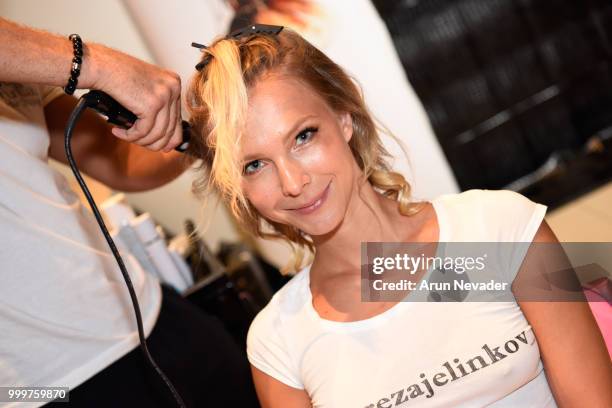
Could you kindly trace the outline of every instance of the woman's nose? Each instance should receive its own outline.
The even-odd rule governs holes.
[[[282,191],[285,196],[298,196],[302,191],[304,186],[310,182],[310,177],[305,169],[298,161],[288,158],[280,159],[277,165]]]

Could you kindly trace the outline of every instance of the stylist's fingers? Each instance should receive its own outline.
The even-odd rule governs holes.
[[[169,141],[165,148],[164,147],[164,152],[168,152],[174,149],[178,146],[183,142],[183,133],[182,122],[180,96],[175,105],[175,116],[174,127],[171,132]]]
[[[161,140],[165,142],[169,126],[173,126],[172,110],[178,93],[170,87],[160,87],[157,91],[157,96],[163,102],[161,108],[157,113],[156,122],[150,133],[136,143],[142,146],[149,146]]]
[[[151,113],[155,115],[155,121],[153,126],[147,134],[137,139],[138,132],[134,132],[134,135],[129,135],[124,139],[130,142],[144,147],[150,150],[157,151],[161,150],[166,147],[174,132],[174,129],[176,125],[176,100],[180,97],[180,93],[172,97],[172,101],[165,101],[166,97],[162,95],[160,99],[165,102],[157,113],[153,112]]]
[[[166,154],[167,153],[183,143],[183,121],[179,111],[178,117],[177,115],[176,120],[176,126],[174,129],[174,133],[171,135],[170,140],[166,146],[163,150]]]
[[[146,147],[151,150],[159,150],[158,146],[161,144],[165,144],[165,139],[166,131],[170,122],[170,106],[165,106],[156,114],[155,122],[153,127],[148,134],[136,140],[132,141],[134,143],[141,146]]]
[[[171,150],[179,144],[179,141],[174,144],[174,139],[177,132],[178,124],[180,120],[181,110],[181,92],[180,81],[179,84],[174,90],[173,95],[173,99],[170,105],[170,110],[169,121],[164,138],[164,143],[160,146],[160,150],[167,152],[167,151]]]
[[[111,130],[114,135],[119,138],[128,142],[133,143],[141,139],[146,135],[150,133],[155,124],[155,116],[150,114],[141,115],[129,129],[124,129],[115,127]]]
[[[163,102],[161,109],[157,114],[156,122],[150,133],[143,138],[139,139],[136,143],[153,151],[165,150],[176,131],[177,121],[177,114],[180,114],[180,91],[181,93],[180,78],[177,76],[170,76],[177,80],[169,84],[160,81],[163,86],[158,90],[157,95]]]
[[[153,141],[148,144],[143,144],[145,148],[155,151],[162,151],[166,152],[172,149],[175,146],[171,146],[171,140],[176,132],[177,122],[177,115],[178,105],[175,100],[175,102],[171,104],[168,117],[168,121],[163,137]]]
[[[137,89],[142,89],[139,93],[140,97],[134,101],[137,105],[133,111],[138,117],[132,128],[125,130],[117,129],[113,130],[113,134],[120,138],[129,142],[144,146],[150,145],[161,139],[165,138],[169,125],[174,126],[175,118],[170,119],[170,112],[172,107],[180,97],[180,79],[177,74],[169,71],[159,70],[155,67],[146,65],[148,67],[159,72],[147,81],[135,81],[130,84]]]
[[[164,110],[166,103],[164,95],[156,95],[147,97],[144,103],[143,113],[139,115],[133,126],[128,129],[113,128],[112,133],[117,137],[131,143],[142,145],[143,138],[154,133],[160,125],[159,114]],[[154,140],[148,139],[145,144],[149,144]]]

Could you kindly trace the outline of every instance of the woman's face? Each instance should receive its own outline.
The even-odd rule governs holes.
[[[255,84],[249,91],[249,104],[245,133],[241,144],[242,188],[246,197],[262,216],[272,221],[293,226],[313,236],[325,234],[337,227],[344,217],[353,189],[355,178],[359,169],[347,144],[352,135],[352,122],[349,113],[335,113],[320,96],[308,86],[292,78],[276,76],[268,76]]]

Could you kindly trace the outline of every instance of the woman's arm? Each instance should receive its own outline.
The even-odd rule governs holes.
[[[604,341],[586,301],[542,301],[519,300],[518,302],[535,334],[550,386],[558,405],[562,407],[612,407],[612,365]],[[538,256],[536,252],[550,253],[549,249],[540,251],[532,246],[527,254],[525,262],[530,266],[522,269],[517,278],[525,278],[525,274],[529,274],[531,278],[543,278],[545,273],[554,271],[556,262],[548,256]],[[553,246],[558,240],[546,222],[543,221],[533,241],[539,243],[550,243],[545,245]],[[564,278],[568,282],[575,280],[575,276],[568,276]],[[566,258],[562,251],[559,256]],[[574,274],[570,269],[568,273]]]
[[[173,151],[168,153],[156,152],[129,142],[119,139],[111,134],[109,125],[98,115],[92,111],[86,109],[75,129],[72,141],[72,150],[79,169],[88,175],[100,181],[115,190],[130,192],[144,191],[164,185],[177,177],[185,171],[193,161],[190,156]],[[45,108],[46,121],[50,134],[49,156],[59,161],[67,164],[64,148],[64,130],[70,113],[76,104],[76,98],[67,95],[63,95],[50,102]]]
[[[291,387],[277,380],[251,365],[251,369],[256,390],[262,408],[311,408],[311,402],[307,393],[303,390]]]

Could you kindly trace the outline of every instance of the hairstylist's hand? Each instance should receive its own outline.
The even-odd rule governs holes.
[[[168,151],[180,144],[182,136],[180,101],[180,80],[177,74],[157,67],[120,52],[84,39],[84,52],[81,70],[78,80],[78,89],[96,89],[106,92],[139,117],[130,130],[113,129],[113,132],[117,137],[155,151],[163,150]],[[0,17],[0,82],[43,84],[53,86],[65,86],[69,77],[73,55],[73,46],[67,36],[61,36],[21,25]]]
[[[181,109],[181,86],[180,77],[175,73],[155,66],[120,52],[98,44],[87,45],[89,53],[84,56],[83,69],[91,70],[89,74],[92,81],[91,88],[98,89],[108,93],[120,103],[136,115],[138,119],[130,129],[113,128],[112,133],[119,138],[147,148],[154,151],[169,152],[182,142]]]

